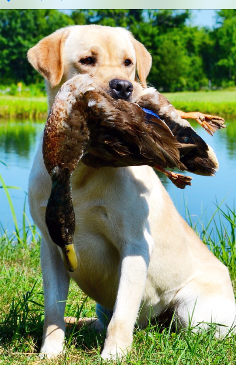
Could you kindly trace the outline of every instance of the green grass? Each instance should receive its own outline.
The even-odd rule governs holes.
[[[12,215],[17,231],[10,236],[4,230],[0,236],[0,258],[1,262],[0,277],[0,364],[18,365],[23,364],[51,364],[55,365],[96,364],[101,364],[102,362],[99,356],[104,343],[105,335],[96,333],[86,328],[79,330],[73,327],[66,332],[66,350],[64,355],[52,360],[39,360],[38,353],[40,348],[43,326],[44,309],[43,304],[43,289],[40,265],[40,240],[37,236],[34,226],[28,225],[27,219],[23,220],[23,229],[19,228],[12,205]],[[172,331],[168,328],[164,329],[150,324],[146,329],[136,329],[134,333],[134,340],[131,353],[120,363],[125,364],[161,364],[166,365],[171,364],[188,365],[192,364],[231,365],[236,364],[236,336],[229,336],[221,340],[215,340],[214,335],[214,328],[207,332],[194,334],[189,330],[177,332]],[[221,261],[228,266],[235,291],[236,293],[236,250],[235,246],[236,224],[236,211],[228,207],[222,208],[217,206],[216,211],[206,226],[202,226],[199,235]],[[72,281],[66,307],[65,316],[90,317],[95,315],[95,303],[85,295]],[[10,203],[10,187],[5,186],[3,179],[0,180]],[[220,224],[215,225],[215,217],[217,213],[220,217]]]
[[[46,97],[27,97],[5,96],[0,96],[0,118],[18,118],[25,119],[27,118],[32,119],[36,119],[45,118],[47,115],[47,101]]]
[[[195,111],[199,111],[206,114],[218,115],[228,119],[232,118],[236,118],[236,91],[200,91],[198,92],[186,92],[166,93],[164,94],[169,101],[173,104],[176,109],[182,110],[186,112]]]

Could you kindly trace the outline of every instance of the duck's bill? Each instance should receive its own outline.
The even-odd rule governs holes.
[[[78,265],[77,256],[75,250],[73,242],[72,244],[67,245],[62,248],[63,255],[64,261],[65,266],[68,271],[71,272],[75,271],[77,269]]]

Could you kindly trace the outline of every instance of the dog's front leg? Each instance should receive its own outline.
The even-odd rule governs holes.
[[[145,239],[132,243],[126,243],[123,251],[121,255],[120,274],[120,278],[117,296],[113,314],[107,330],[107,334],[104,348],[101,355],[103,359],[116,359],[116,357],[122,357],[130,350],[133,338],[133,330],[138,313],[144,290],[146,281],[147,273],[150,257],[150,249],[152,249],[153,243],[151,236],[149,236],[149,240]]]
[[[41,350],[42,356],[53,357],[63,352],[63,346],[65,331],[64,311],[69,287],[69,276],[66,270],[61,256],[59,252],[59,248],[48,237],[47,241],[42,237],[41,248],[41,263],[43,275],[43,281],[45,305],[45,310],[44,329],[43,340]]]

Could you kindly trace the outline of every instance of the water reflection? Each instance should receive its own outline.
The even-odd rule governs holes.
[[[7,186],[17,186],[21,188],[21,190],[9,190],[13,203],[19,226],[20,228],[22,226],[23,216],[23,209],[25,196],[28,189],[28,184],[29,174],[36,151],[40,135],[44,127],[44,122],[20,121],[0,121],[0,161],[3,161],[7,166],[0,164],[0,172]],[[11,213],[8,202],[3,189],[0,189],[0,223],[2,227],[10,232],[14,230]],[[27,217],[30,217],[29,209],[27,204],[26,213]]]
[[[194,125],[195,129],[214,150],[219,160],[220,168],[215,177],[205,177],[188,174],[193,177],[192,186],[188,187],[184,190],[177,189],[162,173],[158,174],[180,213],[185,217],[186,213],[186,202],[192,219],[196,222],[205,211],[209,219],[216,208],[215,203],[223,201],[232,208],[235,200],[236,160],[236,121],[227,121],[227,129],[221,130],[216,133],[213,138],[206,133],[198,124]],[[24,191],[27,191],[29,174],[36,151],[40,135],[44,127],[44,121],[40,122],[24,121],[0,121],[0,160],[6,163],[8,168],[0,164],[0,171],[7,185],[16,185],[20,187],[22,191],[11,190],[10,192],[19,222],[19,226],[22,219],[22,212],[25,196]],[[10,210],[4,192],[0,188],[0,222],[9,232],[13,230],[13,225]],[[28,208],[26,214],[30,216]]]
[[[236,122],[234,121],[227,121],[227,129],[224,130],[224,133],[220,133],[219,136],[220,140],[223,140],[223,143],[225,143],[227,148],[228,156],[231,159],[235,159],[236,152]]]
[[[0,153],[5,155],[8,160],[9,154],[15,154],[20,157],[29,158],[32,147],[36,141],[37,135],[43,128],[43,123],[38,123],[27,121],[0,121]]]

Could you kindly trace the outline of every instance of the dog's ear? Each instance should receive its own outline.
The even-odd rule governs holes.
[[[49,81],[51,87],[55,87],[60,83],[63,73],[63,67],[64,69],[63,60],[63,46],[66,39],[69,33],[69,29],[61,29],[44,38],[35,46],[31,48],[28,52],[27,56],[29,61],[32,65],[43,77]]]
[[[138,41],[132,37],[132,42],[135,49],[137,61],[137,71],[139,78],[140,81],[143,87],[147,88],[146,79],[147,77],[151,68],[152,62],[152,58],[150,54],[147,50],[143,45],[143,44]]]

